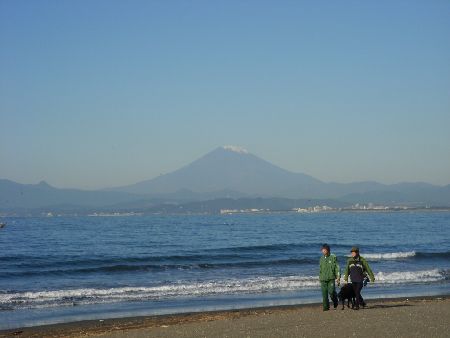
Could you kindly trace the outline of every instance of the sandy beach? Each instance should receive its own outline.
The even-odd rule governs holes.
[[[353,336],[376,337],[448,337],[450,330],[450,297],[422,297],[406,299],[380,300],[372,300],[367,308],[357,311],[340,309],[323,312],[319,304],[291,306],[284,306],[250,309],[157,316],[139,317],[85,321],[3,331],[0,331],[0,337],[169,337],[313,337],[344,337]]]

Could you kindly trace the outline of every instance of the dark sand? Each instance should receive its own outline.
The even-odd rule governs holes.
[[[450,337],[450,297],[421,297],[409,299],[383,300],[371,300],[368,308],[357,311],[349,309],[323,312],[319,304],[310,305],[284,306],[253,309],[222,311],[174,315],[155,316],[85,321],[72,323],[51,325],[4,331],[0,331],[0,337],[114,337],[118,338],[127,337],[273,337],[386,337]]]

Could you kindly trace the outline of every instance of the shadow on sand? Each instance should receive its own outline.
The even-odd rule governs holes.
[[[365,309],[365,310],[376,309],[396,308],[397,307],[405,307],[414,306],[411,304],[377,304],[375,305],[371,305],[366,308]]]

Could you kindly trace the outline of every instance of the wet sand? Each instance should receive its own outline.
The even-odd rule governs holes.
[[[263,308],[170,315],[97,320],[42,326],[12,330],[0,331],[0,337],[113,337],[117,338],[134,337],[241,337],[325,337],[442,337],[450,337],[450,296],[443,297],[422,297],[406,299],[384,300],[371,300],[368,308],[357,311],[346,308],[323,312],[320,304],[270,307]]]

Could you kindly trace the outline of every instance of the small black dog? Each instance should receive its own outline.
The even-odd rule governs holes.
[[[354,307],[356,299],[355,298],[355,294],[351,284],[346,284],[341,287],[341,288],[338,294],[338,298],[342,303],[342,310],[344,310],[345,306],[345,300],[347,300],[347,306],[349,309],[350,305],[350,301],[352,305],[352,310]]]

